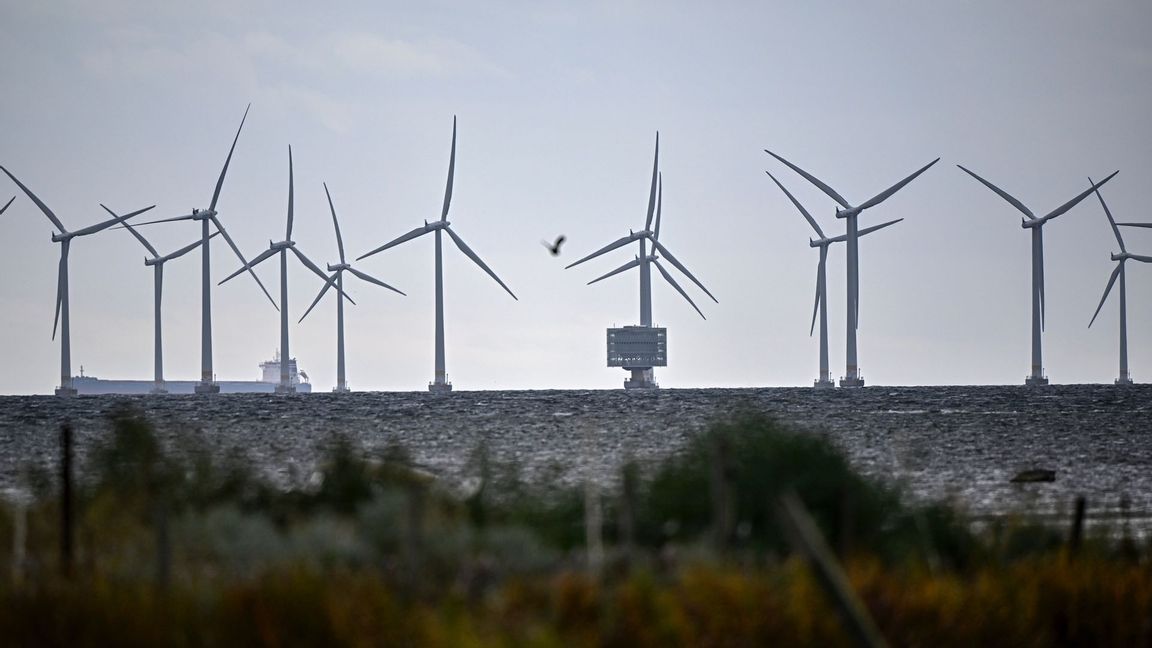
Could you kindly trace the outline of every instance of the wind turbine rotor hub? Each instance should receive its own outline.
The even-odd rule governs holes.
[[[341,263],[339,264],[327,264],[327,270],[331,272],[335,272],[349,269],[351,264],[345,263]]]
[[[1111,260],[1116,261],[1124,261],[1131,257],[1130,253],[1125,252],[1120,254],[1115,253],[1111,254]]]

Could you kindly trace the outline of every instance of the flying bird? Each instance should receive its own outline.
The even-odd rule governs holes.
[[[556,238],[555,243],[550,244],[542,239],[541,244],[548,249],[552,256],[559,256],[561,246],[566,240],[566,236],[561,235]]]

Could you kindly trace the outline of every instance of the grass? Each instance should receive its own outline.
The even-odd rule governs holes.
[[[942,503],[912,502],[894,485],[858,474],[839,449],[820,434],[799,430],[752,411],[717,422],[675,457],[647,470],[627,465],[618,484],[598,494],[607,561],[594,571],[585,562],[587,492],[547,475],[528,482],[513,466],[497,464],[481,446],[471,461],[477,488],[463,495],[413,467],[401,447],[370,455],[343,437],[333,437],[324,452],[317,482],[306,488],[278,489],[234,453],[222,457],[196,436],[183,435],[163,444],[141,414],[125,409],[113,413],[112,433],[90,452],[76,479],[72,575],[62,576],[59,480],[43,473],[29,477],[33,501],[22,509],[6,505],[0,518],[0,632],[6,645],[213,645],[646,646],[841,645],[849,642],[835,612],[775,520],[774,502],[785,490],[798,492],[885,637],[894,645],[1135,645],[1152,643],[1152,578],[1146,545],[1101,534],[1083,539],[1074,555],[1063,531],[1006,520],[977,533],[962,513]],[[23,526],[23,560],[13,542]]]

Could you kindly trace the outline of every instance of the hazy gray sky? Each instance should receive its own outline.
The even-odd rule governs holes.
[[[689,3],[631,2],[344,3],[79,1],[3,2],[0,8],[0,161],[40,195],[73,230],[102,219],[99,201],[124,211],[156,203],[159,216],[205,207],[244,106],[253,105],[218,207],[224,223],[248,257],[282,237],[287,199],[287,145],[293,145],[296,175],[296,242],[317,261],[335,261],[336,245],[321,183],[329,182],[349,253],[359,255],[440,214],[453,114],[460,126],[452,221],[456,230],[521,297],[518,303],[446,243],[447,369],[457,389],[619,387],[626,374],[605,367],[604,328],[638,320],[638,275],[634,272],[587,287],[584,283],[632,258],[627,249],[565,272],[564,264],[644,225],[654,132],[660,130],[665,189],[662,241],[712,290],[719,306],[690,287],[709,320],[702,321],[672,289],[654,276],[654,319],[669,328],[669,367],[656,372],[665,387],[810,385],[817,372],[817,340],[807,337],[818,253],[808,247],[809,227],[763,172],[771,168],[833,233],[842,231],[831,201],[761,151],[769,147],[824,179],[852,201],[864,200],[939,155],[942,162],[861,220],[861,227],[900,217],[905,222],[862,240],[860,360],[868,384],[1021,383],[1029,367],[1029,237],[1013,208],[955,168],[963,163],[1044,213],[1086,188],[1086,177],[1122,171],[1103,191],[1118,220],[1152,220],[1143,208],[1152,172],[1149,108],[1152,103],[1152,5],[1145,1]],[[1053,382],[1111,381],[1117,374],[1117,307],[1114,294],[1091,330],[1086,327],[1110,273],[1115,242],[1094,198],[1046,227],[1047,325],[1044,363]],[[71,254],[73,367],[104,378],[151,378],[152,272],[143,266],[144,249],[124,231],[78,239]],[[359,305],[347,311],[350,384],[356,389],[419,390],[432,378],[432,238],[426,237],[361,262],[358,266],[409,293],[406,298],[361,283],[348,286]],[[0,393],[48,393],[58,381],[59,343],[50,340],[58,253],[48,220],[23,196],[0,219]],[[278,317],[251,280],[237,279],[214,290],[215,364],[220,379],[250,379],[278,346]],[[165,276],[167,378],[194,379],[199,375],[199,256],[171,262]],[[292,351],[320,391],[335,383],[335,304],[330,299],[292,332]],[[1136,380],[1152,378],[1152,266],[1131,262],[1128,273],[1131,365]],[[835,247],[829,264],[833,370],[843,374],[844,256]],[[289,271],[293,322],[320,288],[317,278],[295,266]],[[146,229],[163,253],[197,238],[195,224]],[[217,240],[212,261],[217,281],[239,265]],[[1152,255],[1152,230],[1129,230],[1129,250]],[[538,241],[563,233],[570,237],[561,259],[549,257]],[[278,268],[269,262],[260,274],[275,295]],[[0,201],[19,191],[4,178]]]

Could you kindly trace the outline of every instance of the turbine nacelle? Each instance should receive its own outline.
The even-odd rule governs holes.
[[[1132,258],[1132,254],[1126,252],[1118,253],[1112,253],[1110,258],[1114,261],[1124,261],[1130,258]]]
[[[447,229],[451,224],[451,222],[446,220],[439,221],[435,221],[431,223],[425,222],[424,228],[426,232],[431,232],[436,230]]]
[[[336,272],[346,270],[351,268],[350,264],[346,263],[340,263],[338,264],[327,264],[327,270],[330,272]]]
[[[274,250],[282,250],[295,247],[296,243],[295,241],[283,241],[274,243],[270,241],[269,249]]]
[[[219,213],[213,209],[202,209],[194,208],[190,214],[191,220],[200,221],[208,220],[216,216]]]

